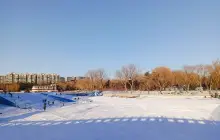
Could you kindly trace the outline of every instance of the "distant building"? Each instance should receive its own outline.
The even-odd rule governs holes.
[[[19,81],[19,75],[15,73],[10,73],[6,75],[5,78],[5,83],[18,83]]]
[[[75,79],[72,77],[67,77],[67,82],[73,81]]]
[[[33,86],[32,88],[32,92],[57,92],[58,91],[57,88],[56,84],[50,84],[52,85],[38,86]]]
[[[29,74],[32,76],[29,77],[32,84],[37,84],[37,74]],[[29,81],[29,80],[28,79],[28,81]]]
[[[72,76],[73,77],[67,77],[67,80],[68,82],[71,81],[84,79],[87,77],[80,76],[76,77]]]
[[[65,77],[60,77],[59,83],[60,82],[65,82]]]
[[[5,82],[5,76],[0,76],[0,84],[6,83]]]
[[[61,77],[57,74],[43,74],[45,73],[37,74],[27,74],[29,73],[24,74],[10,73],[5,76],[1,76],[0,82],[5,83],[24,83],[41,84],[55,84],[59,82],[60,78]]]
[[[75,77],[75,80],[79,80],[84,79],[87,77],[77,76],[79,77]]]
[[[27,78],[26,74],[16,74],[17,76],[17,80],[13,83],[27,83]]]
[[[26,74],[26,83],[32,83],[32,75],[30,74]],[[34,83],[34,82],[33,81],[33,83]]]

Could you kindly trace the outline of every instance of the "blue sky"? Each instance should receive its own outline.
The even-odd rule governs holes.
[[[169,0],[167,1],[161,0],[86,0],[64,1],[50,0],[24,1],[0,0],[0,58],[1,62],[0,69],[0,74],[4,74],[8,72],[16,72],[57,73],[63,76],[84,75],[89,69],[104,68],[110,76],[114,75],[115,70],[120,69],[121,65],[132,64],[136,64],[141,70],[146,71],[158,66],[167,66],[173,69],[181,69],[184,64],[207,64],[220,57],[220,0]]]

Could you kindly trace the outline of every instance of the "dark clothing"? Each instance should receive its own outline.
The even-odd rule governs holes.
[[[45,112],[46,109],[46,102],[45,101],[43,108]]]
[[[12,97],[13,96],[12,93],[10,93],[8,94]]]

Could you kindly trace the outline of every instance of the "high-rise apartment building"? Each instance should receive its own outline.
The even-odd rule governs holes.
[[[0,79],[0,84],[6,83],[5,82],[5,76],[2,76],[1,74]]]
[[[79,80],[84,79],[87,77],[79,76],[78,77],[74,77],[75,80]]]
[[[72,77],[67,77],[67,82],[73,81],[75,79]]]
[[[19,81],[19,75],[15,73],[10,73],[6,75],[5,78],[5,83],[18,83]]]
[[[26,75],[26,83],[32,83],[32,75],[28,73]]]
[[[60,82],[65,82],[65,77],[60,77],[59,83]]]
[[[5,76],[0,76],[0,83],[25,83],[42,84],[55,84],[59,82],[60,76],[57,74],[47,74],[43,73],[39,74],[30,74],[28,73],[24,74],[10,73]]]
[[[72,76],[73,77],[67,77],[67,82],[74,81],[74,80],[78,80],[85,79],[87,77],[80,76],[76,77]]]
[[[37,84],[37,74],[31,74],[30,78],[31,76],[31,83],[36,84]]]
[[[25,74],[17,74],[18,76],[18,80],[14,83],[28,83],[27,80],[27,75]]]

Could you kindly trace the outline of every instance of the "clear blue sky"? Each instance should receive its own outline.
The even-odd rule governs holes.
[[[0,74],[5,74],[8,72],[34,72],[57,73],[63,76],[72,76],[84,75],[88,69],[104,68],[110,76],[114,76],[114,71],[127,64],[136,64],[141,70],[150,70],[155,67],[160,66],[167,66],[173,69],[181,69],[184,64],[191,64],[210,63],[214,60],[220,57],[220,0],[111,0],[74,0],[70,1],[44,0],[29,1],[29,2],[13,0],[0,0]]]

